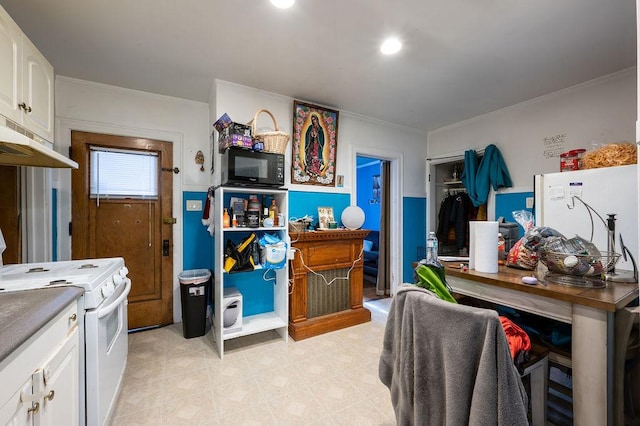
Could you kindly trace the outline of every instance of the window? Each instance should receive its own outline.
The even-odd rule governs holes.
[[[127,150],[110,149],[98,147],[90,147],[90,196],[94,198],[135,198],[158,199],[158,154],[146,152]]]

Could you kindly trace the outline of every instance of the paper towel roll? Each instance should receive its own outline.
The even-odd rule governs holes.
[[[468,269],[475,269],[475,237],[476,221],[469,221],[469,256]]]
[[[469,268],[473,263],[473,269],[479,272],[490,273],[498,273],[498,251],[497,246],[498,240],[499,224],[495,221],[472,221],[470,224],[470,255]]]

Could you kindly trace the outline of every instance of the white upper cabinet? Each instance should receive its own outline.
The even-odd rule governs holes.
[[[19,100],[18,96],[22,89],[22,85],[21,47],[22,33],[18,27],[9,16],[4,9],[0,7],[0,113],[10,119],[16,122],[21,122],[22,111],[18,107]]]
[[[35,134],[51,142],[53,141],[54,104],[54,71],[52,66],[14,22],[4,9],[0,6],[0,114],[23,126]]]

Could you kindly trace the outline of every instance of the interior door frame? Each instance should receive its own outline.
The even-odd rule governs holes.
[[[351,168],[352,172],[351,181],[353,185],[351,189],[351,204],[355,205],[357,201],[357,156],[361,156],[370,157],[390,162],[390,201],[389,205],[390,235],[395,236],[389,240],[390,269],[390,295],[394,296],[397,288],[403,281],[403,270],[402,266],[403,252],[403,179],[402,175],[403,165],[403,154],[399,152],[387,151],[372,147],[367,146],[351,145]]]
[[[183,170],[183,135],[179,133],[122,126],[115,126],[107,124],[68,119],[56,118],[56,139],[59,152],[68,152],[71,142],[71,131],[77,131],[110,134],[118,136],[126,136],[167,141],[173,144],[173,165]],[[173,174],[173,216],[178,222],[173,228],[173,319],[174,323],[181,322],[181,302],[177,275],[183,268],[183,213],[182,204],[183,182],[183,173]],[[71,218],[71,173],[58,173],[56,168],[54,178],[54,186],[59,189],[58,194],[58,203],[60,207],[57,226],[59,230],[57,244],[59,260],[71,260],[71,238],[67,231]]]

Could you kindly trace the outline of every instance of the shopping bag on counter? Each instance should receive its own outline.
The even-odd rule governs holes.
[[[224,268],[227,273],[250,271],[254,269],[255,265],[253,255],[254,255],[253,250],[257,236],[253,233],[244,239],[237,245],[230,240],[227,240],[225,248],[224,259]]]

